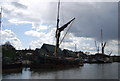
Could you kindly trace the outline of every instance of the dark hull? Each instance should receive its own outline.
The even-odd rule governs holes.
[[[72,67],[76,67],[83,66],[83,62],[79,60],[70,60],[66,59],[54,58],[49,57],[45,57],[40,59],[41,61],[42,62],[38,62],[32,61],[32,63],[30,64],[30,68],[61,68]]]
[[[2,69],[9,69],[14,68],[18,68],[22,67],[22,63],[14,63],[10,64],[2,64]]]

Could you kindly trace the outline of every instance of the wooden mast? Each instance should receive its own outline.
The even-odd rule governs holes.
[[[57,53],[59,45],[59,39],[57,34],[58,34],[59,22],[60,21],[59,18],[59,12],[60,4],[60,0],[59,0],[58,4],[58,8],[57,19],[57,23],[56,36],[56,41],[55,52],[55,56],[57,56]]]
[[[58,10],[57,19],[57,23],[56,36],[56,40],[55,53],[56,58],[58,55],[59,44],[59,40],[61,31],[62,31],[76,18],[74,18],[65,24],[63,26],[59,27],[59,20],[60,22],[59,18],[59,14],[60,4],[60,0],[59,0],[58,5]]]

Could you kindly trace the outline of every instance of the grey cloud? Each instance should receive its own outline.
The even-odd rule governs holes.
[[[72,32],[75,36],[82,37],[80,36],[85,37],[89,37],[94,38],[98,40],[100,40],[100,30],[103,29],[103,34],[104,40],[108,40],[115,39],[115,41],[118,37],[118,6],[116,1],[116,3],[114,2],[97,2],[99,3],[95,3],[91,5],[92,4],[84,3],[65,3],[63,4],[67,6],[62,6],[67,8],[64,8],[66,12],[65,11],[65,15],[71,17],[69,16],[73,17],[77,18],[76,19],[72,26],[71,30],[69,31]]]
[[[7,16],[10,18],[16,17],[14,18],[19,17],[24,17],[23,13],[22,12],[18,12],[16,13],[14,9],[8,10],[10,9],[4,8],[3,7],[3,11],[6,15]]]
[[[85,37],[94,38],[99,41],[100,41],[100,31],[102,28],[103,32],[103,39],[106,40],[117,40],[118,38],[118,3],[116,2],[95,2],[91,3],[83,2],[63,2],[61,3],[60,12],[60,25],[61,25],[67,21],[68,21],[74,17],[76,18],[70,29],[70,32],[74,34],[75,36],[80,37]],[[56,18],[57,8],[57,3],[55,3],[51,2],[49,8],[49,13],[46,12],[43,16],[42,14],[43,19],[50,22],[54,20],[55,22]],[[53,23],[56,24],[56,23],[57,22]]]
[[[18,2],[12,2],[11,4],[18,8],[27,9],[27,6],[24,5]]]
[[[6,8],[3,8],[3,11],[7,17],[11,19],[14,18],[19,20],[22,21],[36,22],[40,21],[40,19],[38,19],[34,18],[29,15],[23,14],[25,13],[18,11],[20,12],[15,12],[15,10],[14,9],[10,10]]]
[[[9,10],[5,8],[3,8],[3,12],[6,14],[11,14],[12,10]]]
[[[69,42],[70,43],[74,41],[69,39],[68,39],[64,39],[66,40],[63,40],[63,42]]]

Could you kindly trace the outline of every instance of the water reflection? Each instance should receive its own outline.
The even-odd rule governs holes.
[[[80,70],[80,68],[69,68],[63,69],[59,69],[55,68],[57,69],[31,69],[32,75],[31,73],[31,78],[34,79],[38,78],[41,79],[47,79],[45,78],[50,79],[60,79],[70,76],[68,74],[72,75],[72,73],[76,73],[74,72],[78,70],[76,69]]]
[[[77,68],[73,68],[59,69],[37,69],[23,68],[20,70],[15,71],[11,72],[12,71],[6,71],[9,73],[3,72],[3,79],[118,79],[118,63],[111,63],[109,64],[86,64],[82,67]]]

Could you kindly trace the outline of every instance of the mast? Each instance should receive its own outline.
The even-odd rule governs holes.
[[[72,22],[75,18],[74,18],[65,24],[63,26],[59,27],[59,14],[60,4],[60,0],[59,0],[58,5],[58,10],[57,19],[57,23],[56,36],[56,40],[55,53],[54,53],[56,57],[58,56],[58,52],[59,46],[60,45],[59,42],[60,35],[63,30]]]
[[[58,50],[60,43],[59,45],[59,40],[61,32],[72,22],[75,18],[74,18],[67,23],[60,27],[56,30],[56,43],[55,52],[55,56],[59,55],[57,54]]]
[[[101,44],[102,50],[101,48],[103,56],[104,54],[104,49],[106,45],[106,41],[104,44],[103,41],[102,30],[101,28]]]
[[[59,11],[60,7],[60,0],[59,0],[58,4],[58,8],[57,19],[57,30],[59,27],[59,13],[60,9]]]
[[[101,48],[102,54],[104,54],[103,42],[102,30],[101,28],[101,46],[102,50]]]
[[[59,0],[58,4],[58,8],[57,17],[57,24],[56,28],[57,26],[56,33],[56,41],[55,52],[55,56],[57,56],[57,53],[59,45],[59,39],[57,34],[58,34],[59,22],[59,12],[60,4],[60,0]]]

